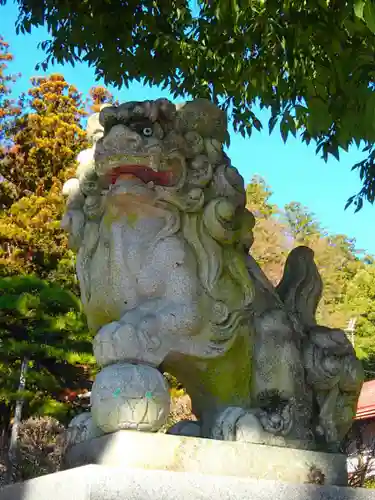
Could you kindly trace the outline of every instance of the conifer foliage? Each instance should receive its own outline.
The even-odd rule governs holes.
[[[8,74],[8,64],[14,59],[9,49],[9,45],[0,35],[0,161],[3,160],[4,156],[11,145],[9,138],[11,128],[15,118],[21,114],[21,107],[15,103],[13,99],[10,99],[11,87],[19,75]],[[15,186],[4,178],[0,168],[0,211],[14,196]]]
[[[58,400],[63,387],[79,387],[82,383],[80,365],[94,366],[91,343],[92,339],[87,329],[78,298],[72,293],[57,286],[52,285],[33,276],[0,278],[0,398],[3,408],[3,419],[6,414],[9,419],[16,401],[22,400],[24,416],[36,413],[63,416],[69,408]],[[19,391],[21,377],[25,378],[24,387]],[[9,422],[2,421],[5,428]]]
[[[2,211],[0,215],[0,275],[5,276],[27,273],[34,273],[40,277],[61,283],[68,286],[74,286],[74,266],[73,255],[67,248],[67,239],[60,227],[61,216],[64,208],[64,202],[61,194],[62,184],[71,174],[76,165],[76,155],[87,145],[85,133],[81,126],[81,120],[86,114],[83,100],[75,87],[67,83],[62,75],[55,74],[48,77],[33,78],[28,95],[24,97],[25,111],[15,119],[12,128],[11,145],[4,148],[0,164],[0,173],[5,180],[4,184],[11,183],[13,195],[2,199]]]
[[[0,141],[4,141],[7,137],[9,121],[12,118],[19,115],[22,109],[8,96],[11,92],[11,84],[16,81],[18,75],[7,74],[8,63],[12,61],[13,57],[9,49],[9,45],[0,34]]]

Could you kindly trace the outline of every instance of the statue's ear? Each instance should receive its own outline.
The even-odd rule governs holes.
[[[201,98],[176,105],[177,114],[176,117],[176,127],[180,133],[185,134],[188,132],[192,131],[196,132],[204,138],[212,138],[224,144],[227,139],[227,120],[226,113],[209,100]]]

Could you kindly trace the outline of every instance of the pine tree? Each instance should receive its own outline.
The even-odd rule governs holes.
[[[8,124],[9,120],[19,115],[21,111],[19,104],[16,104],[14,100],[9,97],[11,93],[11,84],[15,82],[20,75],[18,74],[7,74],[8,63],[13,60],[13,56],[9,50],[9,45],[0,34],[0,145],[7,139],[8,129]]]
[[[53,415],[62,418],[70,406],[58,401],[60,393],[67,387],[74,388],[84,384],[81,372],[82,363],[89,368],[94,366],[91,344],[92,337],[88,330],[82,312],[80,302],[73,293],[34,277],[19,276],[0,279],[0,400],[2,404],[2,426],[6,428],[16,403],[20,406],[24,417],[34,414]],[[25,379],[24,388],[20,382],[21,378]]]
[[[4,156],[11,145],[9,138],[10,132],[16,118],[20,115],[22,108],[22,102],[17,102],[9,97],[12,91],[12,85],[20,75],[16,75],[8,74],[7,70],[9,62],[13,61],[13,57],[9,50],[9,46],[0,35],[0,163],[4,160]],[[15,188],[4,176],[0,166],[0,212],[4,206],[10,203],[14,196]]]
[[[79,152],[87,146],[85,131],[81,128],[81,120],[86,114],[83,101],[76,88],[68,84],[62,75],[55,74],[48,77],[32,78],[32,85],[25,103],[30,111],[18,117],[11,137],[12,145],[6,149],[6,153],[0,162],[0,170],[5,178],[11,182],[14,187],[14,196],[0,215],[0,275],[5,276],[34,273],[41,278],[55,281],[72,288],[76,287],[74,271],[74,255],[67,249],[67,237],[60,227],[60,222],[64,207],[64,202],[61,192],[63,182],[71,176],[76,166],[76,158]]]
[[[6,429],[11,417],[11,411],[16,400],[23,403],[17,406],[17,419],[21,406],[24,416],[37,413],[58,415],[64,413],[74,390],[90,386],[89,380],[92,368],[91,340],[79,309],[79,300],[50,282],[55,282],[71,290],[78,290],[75,276],[74,255],[68,250],[66,236],[59,226],[65,203],[61,194],[62,184],[75,171],[77,154],[88,145],[82,123],[86,115],[85,107],[112,101],[111,93],[102,88],[91,88],[89,101],[85,103],[76,88],[67,83],[61,75],[51,75],[50,77],[34,78],[28,96],[23,98],[26,107],[16,116],[8,130],[0,158],[0,170],[14,188],[10,197],[0,200],[5,204],[0,212],[0,310],[7,311],[0,314],[0,384],[1,428]],[[26,389],[22,390],[22,376],[26,374]],[[56,311],[51,309],[54,296],[58,306]],[[67,311],[68,304],[74,309]]]
[[[61,194],[63,182],[75,172],[77,154],[88,145],[85,132],[82,127],[82,121],[87,114],[86,106],[96,109],[100,104],[113,101],[112,95],[103,87],[92,87],[88,101],[84,101],[74,86],[68,84],[62,75],[55,74],[48,77],[32,78],[32,86],[24,103],[30,111],[19,116],[12,130],[11,143],[0,161],[0,171],[14,186],[13,199],[8,199],[8,206],[0,214],[0,276],[4,276],[33,273],[41,278],[54,281],[77,292],[78,291],[74,267],[74,255],[67,247],[67,237],[60,227],[60,222],[64,209],[64,200]]]
[[[34,193],[40,196],[46,195],[55,183],[64,182],[72,173],[78,153],[87,146],[85,133],[81,126],[81,120],[86,114],[82,97],[74,86],[69,85],[62,75],[54,74],[48,77],[36,77],[31,79],[32,86],[29,90],[25,103],[31,111],[23,114],[18,120],[16,128],[11,138],[13,146],[7,153],[7,158],[1,167],[4,177],[9,178],[17,187],[17,200],[30,193]]]

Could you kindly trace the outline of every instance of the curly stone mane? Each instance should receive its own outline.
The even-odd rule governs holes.
[[[155,206],[164,208],[170,215],[164,228],[158,236],[158,240],[180,231],[196,256],[199,277],[203,288],[215,303],[215,322],[218,327],[215,341],[222,342],[229,340],[236,325],[248,315],[248,309],[253,297],[253,285],[246,267],[245,256],[252,242],[253,215],[245,208],[246,196],[243,179],[224,152],[223,145],[228,132],[226,114],[208,100],[199,99],[177,106],[164,98],[153,101],[126,103],[116,107],[107,105],[88,119],[87,132],[93,146],[79,154],[76,179],[68,180],[63,191],[68,197],[65,227],[69,226],[71,245],[78,250],[84,237],[84,227],[88,222],[99,225],[105,213],[104,202],[108,186],[105,181],[105,169],[114,166],[110,163],[103,167],[96,148],[106,133],[108,124],[120,119],[125,122],[135,117],[146,117],[157,127],[158,133],[157,139],[147,146],[147,154],[152,158],[158,156],[165,168],[177,162],[181,171],[178,181],[172,186],[154,185],[158,195]],[[235,298],[228,297],[225,284],[228,276],[238,291]],[[85,258],[90,259],[89,253],[96,251],[93,243]]]

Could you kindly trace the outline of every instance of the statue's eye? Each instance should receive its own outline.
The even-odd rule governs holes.
[[[144,127],[142,130],[142,134],[146,137],[151,137],[153,134],[153,129],[150,127]]]

